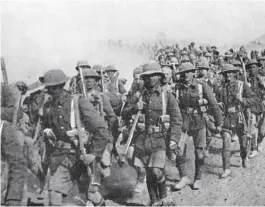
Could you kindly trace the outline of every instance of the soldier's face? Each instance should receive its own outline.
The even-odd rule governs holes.
[[[165,75],[165,80],[167,83],[170,82],[171,78],[172,80],[172,72],[170,68],[164,67],[166,68],[162,68],[162,70]]]
[[[116,71],[107,71],[107,75],[111,78],[115,76],[114,75]]]
[[[145,87],[149,88],[153,88],[155,86],[160,83],[161,79],[161,76],[156,74],[154,74],[152,75],[144,76],[143,79],[144,79],[144,83]]]
[[[87,89],[90,90],[96,86],[97,84],[97,80],[95,78],[91,77],[85,77],[85,84]]]
[[[65,85],[56,85],[54,86],[46,86],[47,91],[49,95],[54,96],[56,96],[60,94],[61,92],[62,94],[63,86]]]
[[[233,72],[228,72],[223,74],[226,81],[226,82],[230,83],[235,80],[235,75],[237,75]]]
[[[265,69],[265,60],[260,60],[259,62]]]
[[[183,82],[184,80],[184,83],[189,83],[193,80],[195,73],[194,71],[189,71],[191,72],[182,73],[180,74],[180,78]]]
[[[250,65],[250,69],[249,67],[250,74],[251,76],[255,76],[257,73],[257,68],[258,70],[257,65]]]
[[[199,71],[198,69],[197,77],[200,78],[205,77],[207,75],[208,71],[207,69],[200,69]]]

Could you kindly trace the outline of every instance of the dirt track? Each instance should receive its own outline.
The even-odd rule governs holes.
[[[241,167],[241,159],[239,153],[239,143],[237,142],[232,143],[232,157],[231,161],[232,171],[232,175],[226,179],[220,179],[219,176],[222,171],[222,156],[221,158],[222,140],[219,138],[214,138],[211,144],[210,155],[206,160],[204,168],[204,173],[202,178],[203,184],[203,188],[196,191],[187,186],[183,190],[175,192],[170,192],[167,200],[171,200],[175,201],[176,205],[182,205],[186,206],[195,205],[224,205],[222,206],[230,205],[265,205],[265,176],[264,178],[265,170],[265,153],[261,154],[257,157],[251,160],[251,169],[245,169]],[[178,172],[172,163],[168,163],[166,170],[169,186],[175,182],[171,181],[178,180],[179,178]],[[193,177],[194,171],[194,160],[192,140],[189,140],[188,145],[190,152],[188,156],[187,164],[190,176]],[[148,198],[145,192],[137,202],[141,203]],[[108,200],[106,204],[113,205],[118,204]]]
[[[187,186],[183,190],[175,192],[169,192],[167,200],[172,200],[178,205],[190,206],[191,205],[230,205],[265,205],[265,180],[264,176],[265,172],[265,154],[264,152],[251,160],[251,169],[245,169],[241,167],[241,161],[239,153],[239,146],[238,142],[232,143],[232,157],[231,161],[232,171],[232,176],[226,179],[220,179],[219,176],[222,171],[222,156],[221,158],[222,140],[219,138],[214,138],[211,144],[210,152],[210,156],[206,158],[202,180],[203,182],[203,188],[196,191]],[[106,205],[136,205],[143,204],[147,205],[149,200],[148,194],[146,189],[139,195],[132,195],[133,189],[136,183],[136,172],[131,166],[127,166],[121,169],[115,162],[112,167],[111,176],[105,180],[102,192],[106,198]],[[172,162],[168,162],[166,167],[167,181],[169,187],[179,179],[178,171]],[[193,144],[191,138],[188,142],[188,152],[187,165],[189,169],[189,173],[192,179],[194,172],[194,163]],[[32,186],[36,185],[36,180],[33,176],[29,176],[28,187],[28,192],[34,192],[35,188]],[[74,190],[68,197],[65,203],[73,203],[72,201],[76,191]],[[33,194],[26,193],[31,196]]]

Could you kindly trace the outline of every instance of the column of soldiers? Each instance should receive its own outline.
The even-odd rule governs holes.
[[[134,193],[141,193],[146,184],[152,205],[157,206],[166,205],[167,192],[165,172],[166,158],[174,160],[179,171],[181,180],[173,185],[172,190],[180,190],[189,185],[195,190],[202,188],[202,170],[205,158],[209,156],[211,141],[216,134],[220,134],[223,141],[222,155],[223,165],[223,172],[220,177],[225,178],[231,175],[230,159],[231,155],[231,143],[237,136],[240,146],[240,153],[243,168],[250,168],[250,159],[258,155],[264,149],[265,123],[265,106],[264,102],[265,84],[265,60],[264,56],[249,60],[243,47],[237,53],[232,50],[227,51],[224,56],[220,56],[216,46],[195,48],[194,41],[190,46],[181,51],[177,45],[173,49],[161,50],[157,61],[153,60],[136,67],[133,74],[134,79],[128,94],[124,86],[127,80],[119,78],[119,71],[112,64],[105,67],[98,65],[90,66],[86,60],[78,61],[76,67],[77,75],[70,79],[62,70],[56,69],[50,70],[40,77],[41,86],[36,89],[27,91],[27,86],[22,82],[2,87],[1,117],[3,121],[1,127],[2,157],[9,165],[9,177],[4,199],[5,205],[20,205],[23,198],[24,185],[27,175],[27,166],[40,179],[40,192],[48,191],[49,205],[63,205],[64,198],[68,195],[75,183],[79,186],[76,205],[100,206],[106,203],[99,190],[103,179],[109,176],[111,164],[114,158],[120,163],[124,163],[124,157],[128,158],[128,163],[137,170],[137,182]],[[195,162],[195,178],[189,178],[186,166],[187,147],[186,142],[188,137],[192,138],[194,144]],[[25,155],[25,146],[39,149],[38,153],[28,160]],[[123,151],[116,149],[118,139],[120,146],[125,146]],[[27,98],[20,104],[21,96],[26,94]],[[21,105],[27,106],[23,111]]]

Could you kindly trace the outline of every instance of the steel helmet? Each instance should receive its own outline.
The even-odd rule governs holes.
[[[140,76],[143,78],[145,76],[151,75],[153,74],[157,74],[161,76],[163,77],[161,78],[165,78],[165,76],[161,69],[160,65],[155,61],[151,61],[149,62],[144,64],[143,67],[143,74],[142,72]]]
[[[172,57],[170,60],[168,65],[179,65],[179,62],[177,58],[176,57]]]
[[[259,67],[262,65],[255,59],[251,59],[247,62],[246,66],[247,68],[252,65],[257,65]]]
[[[241,62],[237,60],[233,59],[235,60],[232,60],[232,65],[237,66],[242,66]]]
[[[103,73],[104,71],[104,67],[103,66],[99,64],[96,64],[92,66],[92,69],[98,72],[101,72],[101,69]]]
[[[112,65],[108,65],[105,69],[106,73],[108,71],[117,71],[117,69]]]
[[[225,64],[222,68],[222,70],[218,73],[220,74],[230,72],[235,72],[240,71],[231,64]]]
[[[206,52],[204,56],[207,57],[212,57],[211,53],[207,52],[207,54]]]
[[[69,79],[63,71],[59,69],[52,69],[45,73],[45,75],[43,77],[43,82],[45,86],[50,86],[59,85],[64,83],[68,81]]]
[[[188,62],[184,62],[186,63],[182,63],[179,67],[179,71],[175,73],[178,74],[184,73],[197,70],[194,66],[194,65]]]
[[[190,62],[190,61],[189,57],[185,55],[184,57],[183,55],[183,59],[182,57],[181,62]]]
[[[76,67],[75,67],[77,71],[78,69],[78,67],[87,66],[88,68],[92,68],[91,67],[86,60],[79,60],[77,63]]]
[[[143,72],[143,66],[141,65],[137,67],[136,67],[133,72],[133,76],[140,74]]]
[[[209,70],[210,69],[209,64],[207,60],[204,59],[198,63],[197,68],[200,69],[205,69]]]
[[[84,70],[83,72],[83,76],[86,77],[92,77],[96,79],[97,80],[101,79],[101,78],[98,73],[94,70]]]

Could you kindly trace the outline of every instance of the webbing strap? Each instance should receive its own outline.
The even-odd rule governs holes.
[[[238,81],[238,93],[242,99],[243,86],[243,82],[242,81]]]
[[[167,106],[166,99],[166,93],[163,89],[162,91],[162,115],[166,115],[166,110]]]
[[[202,84],[198,83],[198,90],[200,99],[203,99],[203,89]]]

